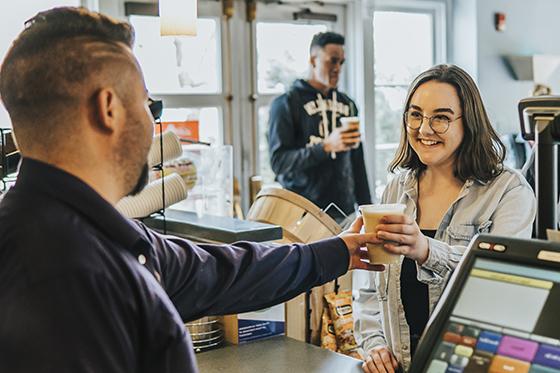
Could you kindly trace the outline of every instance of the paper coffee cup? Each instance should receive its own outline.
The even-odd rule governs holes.
[[[148,165],[151,167],[177,158],[181,156],[183,151],[179,137],[174,132],[166,131],[162,134],[155,136],[148,154]],[[162,152],[162,145],[163,147],[163,155]],[[161,140],[162,144],[159,144]]]
[[[363,205],[359,207],[364,221],[364,229],[366,233],[370,233],[375,232],[381,218],[388,215],[404,215],[406,207],[404,204],[373,204],[371,205]],[[387,251],[383,248],[383,244],[367,244],[367,248],[370,262],[372,264],[398,264],[400,259],[400,255],[391,253]]]
[[[341,116],[340,121],[343,126],[348,125],[359,125],[360,121],[359,117],[342,117]]]
[[[360,121],[359,117],[341,117],[340,120],[341,125],[343,130],[343,132],[350,131],[352,127],[358,126],[357,132],[358,131],[359,133],[359,127]],[[352,146],[353,149],[359,148],[360,142],[357,143]]]

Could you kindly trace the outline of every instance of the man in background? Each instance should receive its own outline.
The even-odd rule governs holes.
[[[360,140],[359,124],[345,126],[341,124],[341,117],[358,117],[358,110],[355,104],[348,96],[337,89],[342,67],[345,61],[344,48],[345,39],[342,35],[332,32],[325,32],[314,35],[310,47],[310,75],[308,80],[297,79],[287,93],[280,96],[273,101],[270,109],[268,137],[271,165],[278,181],[282,186],[307,198],[324,210],[332,201],[347,215],[352,214],[358,205],[371,203],[371,199],[364,162],[363,150]],[[339,221],[343,218],[330,208],[329,213]]]
[[[0,95],[12,121],[15,136],[23,158],[16,184],[6,195],[0,205],[0,371],[13,373],[24,372],[197,372],[192,343],[183,323],[203,316],[236,313],[264,308],[285,301],[310,288],[332,280],[353,268],[382,270],[362,261],[366,253],[359,248],[367,242],[377,242],[374,234],[359,234],[361,220],[340,236],[307,245],[276,246],[244,242],[228,245],[196,245],[186,240],[158,234],[140,223],[125,218],[113,207],[122,197],[139,192],[147,182],[147,155],[153,136],[153,120],[141,70],[131,51],[134,34],[130,25],[81,8],[54,8],[32,18],[10,48],[0,70]]]

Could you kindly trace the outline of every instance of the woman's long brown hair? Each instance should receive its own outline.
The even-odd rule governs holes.
[[[420,74],[412,83],[409,88],[406,99],[405,111],[408,110],[412,96],[421,85],[430,81],[435,81],[450,84],[455,88],[461,104],[462,112],[462,121],[464,128],[464,138],[458,149],[454,170],[455,177],[464,182],[469,179],[473,179],[483,182],[488,182],[492,180],[502,172],[506,149],[490,122],[476,84],[465,71],[454,65],[443,64],[435,66]],[[397,169],[405,169],[414,170],[420,173],[426,169],[426,165],[421,162],[418,156],[408,142],[408,133],[403,118],[401,123],[402,129],[400,143],[394,158],[389,165],[389,171],[393,172]]]

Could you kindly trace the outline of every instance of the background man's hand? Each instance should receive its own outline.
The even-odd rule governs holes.
[[[379,240],[376,233],[359,233],[363,224],[363,220],[361,216],[354,221],[349,229],[341,233],[339,236],[345,243],[349,251],[350,257],[349,270],[356,269],[362,269],[376,271],[382,271],[385,269],[383,265],[373,265],[368,263],[368,253],[365,247],[367,243],[374,243],[372,244],[382,243],[383,241]]]
[[[391,351],[385,346],[377,346],[371,350],[362,365],[364,372],[369,373],[394,373],[398,367],[398,363]]]
[[[343,131],[343,127],[337,127],[334,131],[330,133],[328,137],[324,139],[323,146],[324,150],[328,153],[335,152],[342,152],[351,150],[353,146],[360,142],[360,132],[356,131]]]

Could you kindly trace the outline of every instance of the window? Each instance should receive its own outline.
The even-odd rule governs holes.
[[[436,10],[415,10],[381,9],[374,11],[373,23],[374,37],[374,77],[375,113],[375,195],[380,197],[388,181],[389,175],[387,171],[388,166],[393,157],[398,146],[401,132],[401,119],[406,93],[409,85],[416,75],[439,62],[443,47],[438,42],[436,35],[438,18]]]
[[[220,45],[220,23],[218,18],[198,18],[197,23],[197,36],[160,36],[160,22],[158,16],[130,15],[129,20],[135,29],[136,37],[134,52],[143,71],[147,88],[153,96],[162,99],[164,103],[162,122],[186,122],[197,128],[198,140],[215,144],[223,144],[222,106],[223,102]]]
[[[312,38],[316,33],[326,31],[327,27],[323,25],[304,25],[285,23],[258,22],[257,27],[257,48],[258,90],[259,94],[280,94],[286,91],[296,78],[305,77],[309,63],[309,46]]]
[[[258,157],[259,173],[263,178],[263,183],[272,183],[274,179],[274,174],[270,166],[267,135],[268,131],[268,118],[270,101],[275,97],[287,91],[296,78],[306,78],[309,61],[309,47],[312,38],[316,33],[327,31],[327,26],[322,24],[307,25],[303,24],[287,23],[257,22],[257,64],[258,90],[261,103],[258,109]]]
[[[134,52],[143,71],[146,84],[151,96],[163,100],[164,108],[161,118],[164,130],[172,130],[183,140],[183,156],[171,162],[168,166],[175,168],[188,177],[191,184],[187,199],[174,205],[174,209],[191,211],[213,215],[232,216],[232,146],[224,146],[224,113],[227,103],[224,92],[222,58],[222,30],[220,18],[220,3],[200,3],[196,36],[160,36],[160,18],[152,15],[130,15],[129,20],[136,32]],[[205,144],[189,144],[194,141]]]
[[[187,36],[172,36],[160,37],[160,18],[149,16],[131,16],[130,20],[136,31],[136,39],[134,52],[139,61],[145,75],[146,83],[151,93],[156,94],[214,93],[221,92],[221,72],[218,50],[218,37],[219,29],[217,19],[201,18],[197,20],[197,36],[193,37]]]
[[[275,178],[274,172],[272,170],[270,164],[270,158],[268,144],[268,127],[269,113],[270,105],[260,106],[258,110],[258,132],[259,140],[258,138],[259,170],[259,175],[263,178],[263,182],[267,184],[274,182]]]

